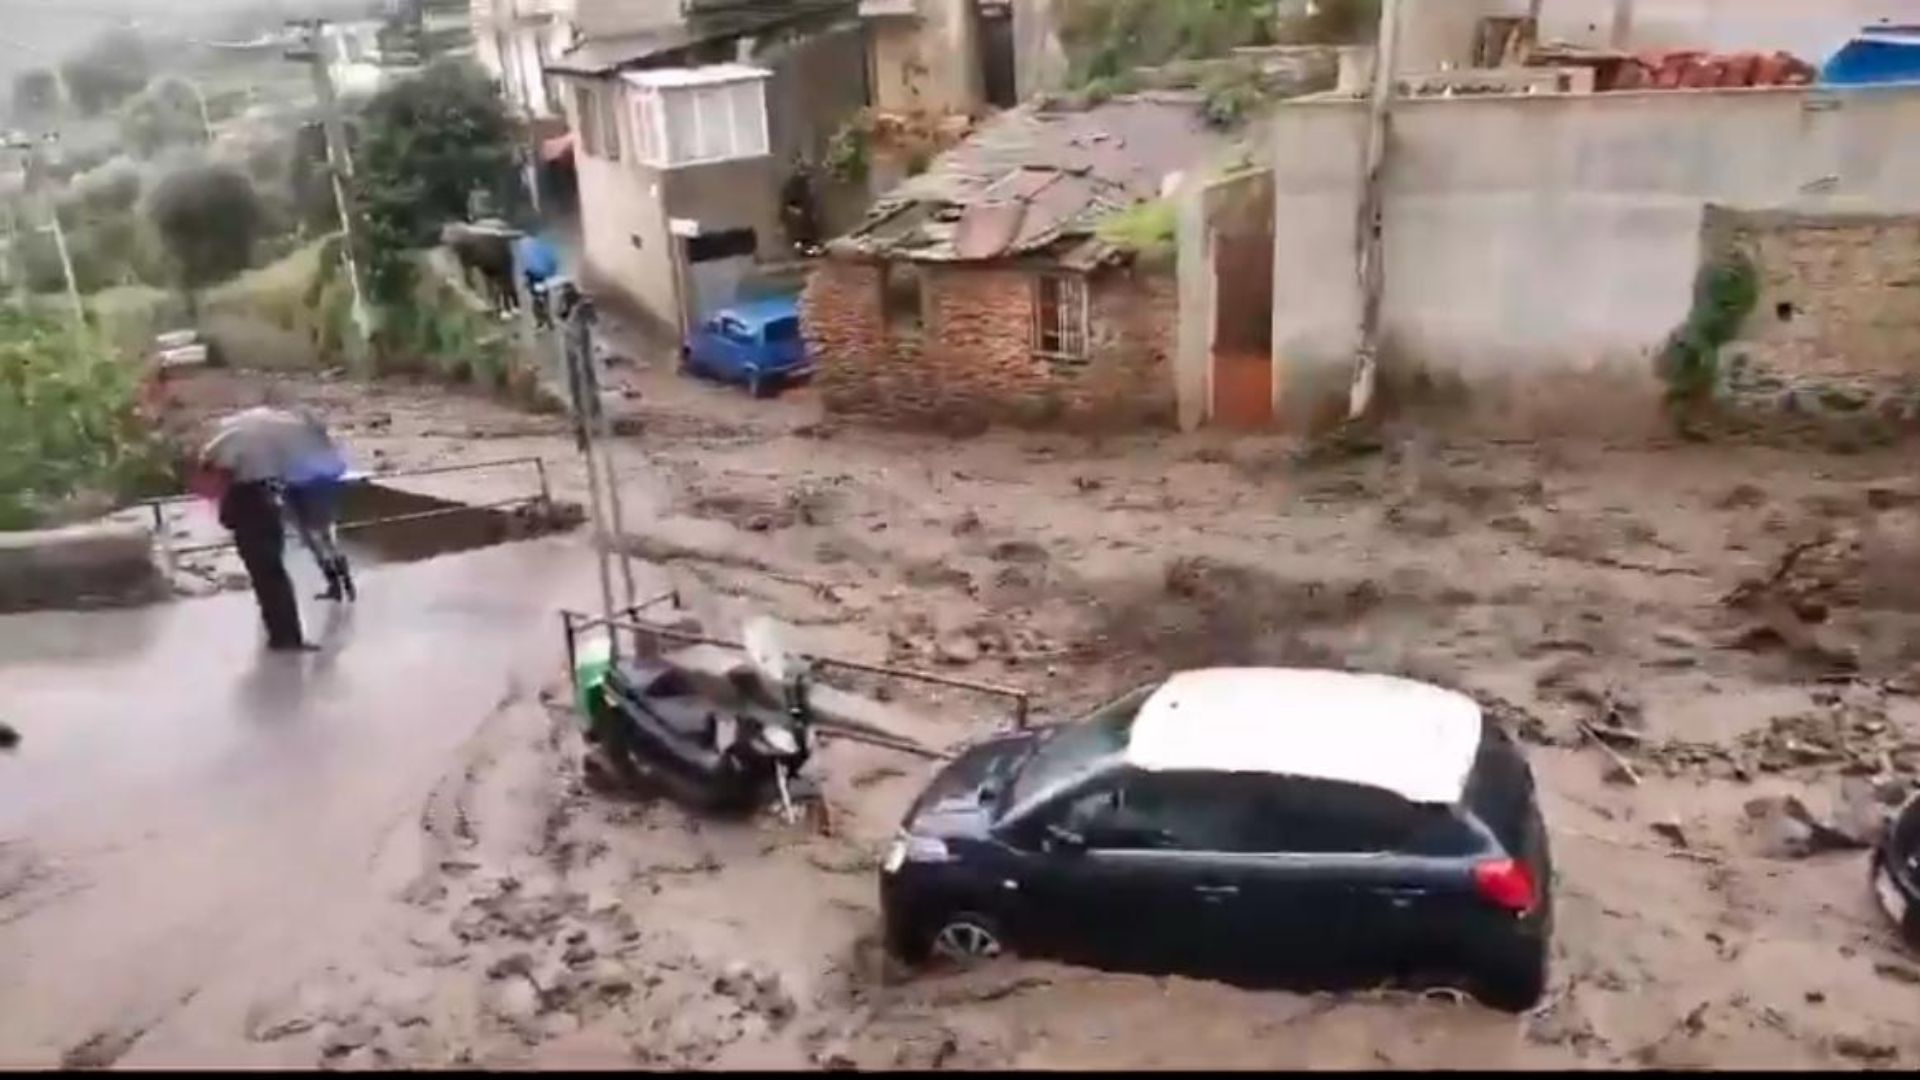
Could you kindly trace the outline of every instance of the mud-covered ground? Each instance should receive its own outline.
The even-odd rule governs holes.
[[[875,952],[874,862],[926,767],[874,749],[833,746],[818,760],[838,822],[834,836],[698,822],[670,805],[615,802],[585,791],[565,716],[531,697],[488,718],[420,811],[421,869],[361,949],[256,1007],[248,1038],[300,1045],[329,1065],[1152,1067],[1906,1066],[1920,1062],[1920,974],[1869,897],[1863,839],[1920,774],[1920,533],[1911,450],[1830,451],[1703,445],[1629,449],[1525,443],[1490,445],[1390,432],[1377,450],[1303,457],[1284,440],[1156,435],[1099,440],[996,432],[968,439],[868,431],[824,419],[807,392],[770,402],[628,368],[618,451],[629,551],[670,575],[709,625],[731,635],[746,609],[772,611],[795,625],[812,651],[956,672],[1033,690],[1048,713],[1069,713],[1170,667],[1243,662],[1313,663],[1404,671],[1479,692],[1530,742],[1555,850],[1558,923],[1552,996],[1519,1019],[1442,996],[1251,993],[1202,982],[1117,976],[1010,961],[965,975],[895,979]],[[283,388],[328,413],[363,463],[407,467],[545,454],[562,495],[585,490],[560,422],[431,392],[313,382]],[[992,700],[899,691],[923,740],[952,745],[1006,721]],[[473,473],[436,480],[436,493],[478,500],[523,494],[525,475]]]

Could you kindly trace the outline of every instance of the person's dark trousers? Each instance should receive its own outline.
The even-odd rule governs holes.
[[[263,484],[246,483],[231,486],[221,504],[221,522],[234,533],[237,551],[248,573],[267,634],[269,648],[286,649],[299,648],[304,642],[297,601],[284,561],[284,534],[280,514],[271,491]]]

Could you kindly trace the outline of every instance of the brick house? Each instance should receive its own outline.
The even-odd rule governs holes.
[[[1170,423],[1176,409],[1172,364],[1178,313],[1171,235],[1149,248],[1101,235],[1102,223],[1170,195],[1181,174],[1223,150],[1231,140],[1205,124],[1192,94],[1159,93],[1124,97],[1081,111],[1058,111],[1033,103],[1001,114],[875,205],[862,227],[832,243],[811,274],[803,300],[804,327],[828,408],[887,420],[1121,426]]]

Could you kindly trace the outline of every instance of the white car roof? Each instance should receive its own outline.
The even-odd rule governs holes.
[[[1391,676],[1318,670],[1249,668],[1188,671],[1174,676],[1152,693],[1134,721],[1125,757],[1129,765],[1147,771],[1187,771],[1279,774],[1383,788],[1414,802],[1450,804],[1459,800],[1481,743],[1483,719],[1479,705],[1466,695],[1427,684]]]

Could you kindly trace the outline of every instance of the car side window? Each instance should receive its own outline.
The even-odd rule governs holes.
[[[1071,832],[1084,836],[1111,820],[1120,806],[1120,789],[1115,785],[1082,793],[1067,802],[1057,821],[1060,825]]]
[[[1175,846],[1157,822],[1132,812],[1128,784],[1108,780],[1067,799],[1047,816],[1048,828],[1057,828],[1078,837],[1078,842],[1089,849],[1111,851],[1142,850],[1160,850]]]
[[[1391,792],[1353,784],[1297,778],[1278,778],[1262,792],[1262,811],[1256,819],[1261,851],[1318,854],[1369,854],[1386,852],[1440,854],[1448,852],[1416,850],[1427,847],[1442,848],[1461,841],[1457,822],[1446,808],[1417,805]]]
[[[1138,776],[1127,785],[1127,807],[1135,815],[1167,833],[1169,848],[1186,851],[1246,853],[1264,850],[1259,825],[1262,779],[1230,774],[1149,773]]]

